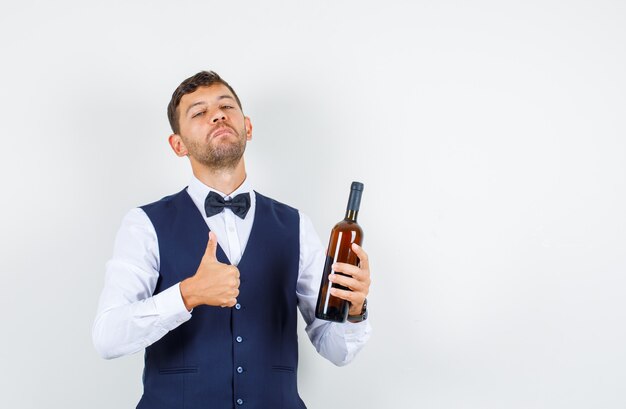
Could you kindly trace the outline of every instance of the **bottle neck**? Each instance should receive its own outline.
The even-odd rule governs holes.
[[[355,222],[357,222],[358,210],[353,210],[349,209],[346,211],[345,220]]]
[[[362,190],[351,189],[346,212],[345,220],[356,222],[360,206],[361,198],[362,194]]]

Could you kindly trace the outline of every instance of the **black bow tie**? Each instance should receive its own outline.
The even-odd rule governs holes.
[[[220,213],[226,207],[230,208],[232,212],[242,219],[244,219],[251,205],[250,197],[250,193],[243,193],[236,196],[230,200],[224,200],[221,195],[213,191],[211,191],[205,199],[205,210],[207,218]]]

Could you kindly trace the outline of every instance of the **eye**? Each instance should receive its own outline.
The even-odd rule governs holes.
[[[220,109],[234,109],[234,107],[233,106],[225,105],[220,107],[222,108]]]
[[[193,114],[192,117],[193,118],[200,116],[201,116],[207,111],[203,110]]]

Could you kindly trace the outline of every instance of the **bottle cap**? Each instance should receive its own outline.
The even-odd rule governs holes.
[[[351,190],[355,190],[362,191],[364,190],[364,184],[356,181],[354,181],[351,186]]]
[[[361,198],[364,187],[363,183],[358,182],[354,181],[356,182],[352,182],[350,194],[348,202],[347,210],[350,211],[350,210],[359,212],[358,211],[360,207]]]

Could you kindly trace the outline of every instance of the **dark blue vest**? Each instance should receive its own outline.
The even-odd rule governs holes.
[[[238,266],[241,276],[240,292],[237,305],[232,308],[200,306],[193,310],[191,319],[145,349],[144,392],[137,409],[249,409],[301,409],[306,407],[298,395],[296,378],[298,356],[297,333],[297,308],[296,285],[299,263],[299,216],[297,210],[268,198],[257,193],[254,224],[242,258]],[[160,256],[160,274],[154,294],[159,293],[195,273],[205,250],[208,239],[208,228],[202,215],[185,190],[142,208],[150,219],[157,233]],[[217,257],[220,262],[229,263],[224,251],[218,246]]]

